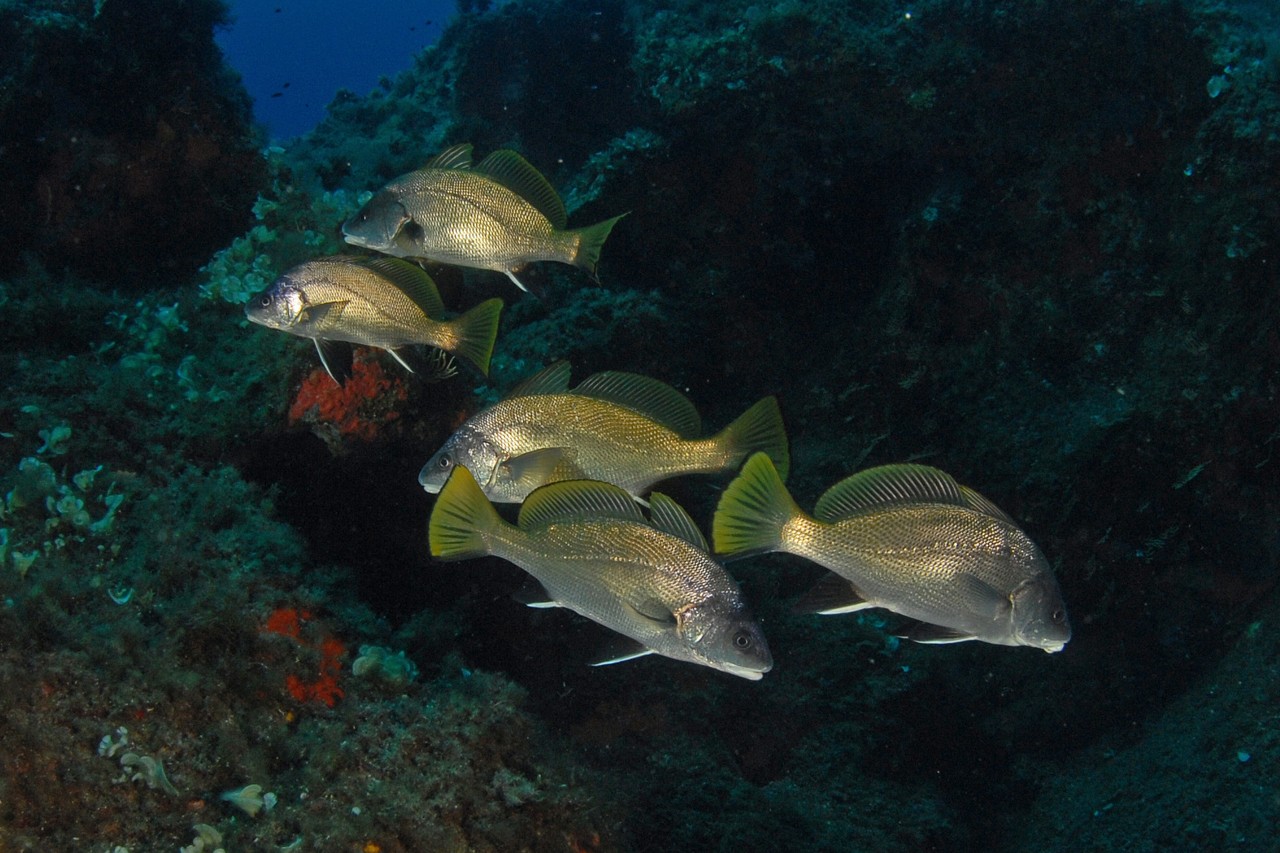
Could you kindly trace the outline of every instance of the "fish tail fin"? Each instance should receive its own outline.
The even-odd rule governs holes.
[[[460,465],[452,473],[437,497],[429,522],[429,544],[431,556],[443,560],[456,560],[484,556],[491,553],[490,541],[504,523],[469,471]]]
[[[487,376],[492,353],[497,337],[500,316],[504,302],[498,298],[493,298],[480,303],[458,317],[446,322],[452,343],[448,348],[450,352],[476,367],[482,375]]]
[[[764,453],[756,453],[748,459],[738,476],[729,485],[721,497],[714,516],[712,528],[715,552],[723,557],[740,557],[784,549],[785,526],[801,513],[782,481],[769,456]]]
[[[569,233],[576,235],[576,250],[571,263],[587,271],[594,281],[598,282],[596,270],[600,254],[604,243],[616,223],[628,214],[624,213],[593,225],[571,230]]]
[[[780,479],[785,482],[788,475],[790,462],[788,441],[779,405],[775,397],[769,396],[760,400],[717,435],[714,439],[718,447],[728,455],[732,465],[736,466],[753,453],[762,452],[768,455]]]

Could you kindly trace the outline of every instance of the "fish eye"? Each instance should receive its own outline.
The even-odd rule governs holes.
[[[443,470],[446,470],[451,467],[453,463],[451,458],[448,456],[441,456],[438,461],[438,467]]]
[[[1051,620],[1056,623],[1061,622],[1065,619],[1065,612],[1060,608],[1053,611],[1051,615]]]
[[[269,307],[272,303],[272,298],[270,294],[263,293],[259,298],[259,304],[263,307]]]
[[[743,649],[747,649],[751,647],[753,643],[751,636],[745,632],[739,632],[734,636],[733,641],[736,648]]]

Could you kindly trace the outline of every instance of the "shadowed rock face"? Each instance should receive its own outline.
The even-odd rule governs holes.
[[[179,4],[152,1],[124,4],[103,3],[96,18],[90,5],[45,1],[0,9],[0,36],[9,47],[0,60],[0,238],[12,249],[0,263],[13,265],[27,249],[51,269],[67,269],[110,286],[137,289],[162,279],[190,273],[246,226],[250,207],[264,175],[248,97],[213,42],[213,29],[225,19],[226,7],[216,0]]]

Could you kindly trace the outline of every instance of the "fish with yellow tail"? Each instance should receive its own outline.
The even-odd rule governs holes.
[[[503,305],[501,299],[489,299],[452,320],[441,320],[445,309],[433,280],[420,268],[400,259],[335,256],[308,261],[285,272],[267,289],[249,300],[244,309],[251,322],[313,340],[327,373],[341,384],[351,374],[352,361],[351,343],[387,349],[407,370],[415,371],[408,361],[410,345],[426,345],[461,358],[486,376]],[[427,368],[437,378],[448,374],[448,365],[438,361]]]
[[[506,398],[467,420],[422,467],[418,481],[428,493],[438,492],[453,469],[460,465],[469,468],[488,498],[496,502],[519,502],[544,483],[583,478],[613,483],[638,498],[659,481],[682,474],[732,472],[753,452],[766,452],[784,476],[790,462],[787,440],[776,398],[763,398],[717,435],[700,439],[700,418],[689,399],[664,383],[641,375],[619,372],[595,373],[569,391],[570,364],[561,360],[526,380]]]
[[[512,150],[497,150],[473,167],[471,144],[460,144],[443,151],[420,169],[390,181],[341,227],[347,243],[398,257],[426,259],[443,263],[504,273],[522,290],[528,290],[515,274],[528,262],[556,261],[584,269],[594,278],[602,246],[621,215],[593,225],[574,229],[567,228],[567,214],[561,198],[543,176],[521,156]]]
[[[721,497],[712,525],[716,553],[727,558],[778,550],[804,557],[832,571],[799,605],[800,610],[828,614],[882,607],[920,622],[908,636],[923,643],[945,643],[975,640],[1001,645],[1024,645],[1050,652],[1060,652],[1072,636],[1063,600],[1051,569],[1040,550],[1007,515],[982,496],[933,467],[910,464],[889,465],[861,471],[836,484],[820,498],[811,517],[794,503],[767,456],[753,455]]]
[[[709,556],[704,537],[686,513],[671,499],[655,493],[650,502],[651,519],[646,519],[629,494],[616,486],[590,481],[568,481],[545,486],[532,493],[521,507],[516,526],[502,520],[466,467],[456,467],[439,495],[429,521],[430,554],[445,561],[493,555],[518,565],[538,582],[540,588],[525,600],[530,606],[567,608],[622,635],[623,643],[609,650],[595,665],[609,664],[653,654],[702,665],[756,681],[772,668],[772,659],[764,635],[748,611],[736,582]]]

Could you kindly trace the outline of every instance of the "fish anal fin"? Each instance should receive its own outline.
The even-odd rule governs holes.
[[[793,611],[799,613],[810,613],[824,615],[832,615],[850,613],[877,606],[875,603],[869,601],[846,579],[833,573],[828,573],[822,578],[794,604]]]
[[[328,374],[340,385],[352,376],[354,359],[353,347],[347,342],[314,338],[314,342],[322,365]]]
[[[542,583],[531,577],[527,577],[523,585],[513,594],[513,598],[518,602],[534,608],[551,608],[564,606],[547,592]]]
[[[972,633],[924,622],[915,622],[896,635],[922,644],[951,644],[975,640],[978,638]]]
[[[652,654],[655,652],[641,643],[629,637],[618,636],[610,641],[596,658],[591,662],[590,666],[603,666],[623,662]]]

